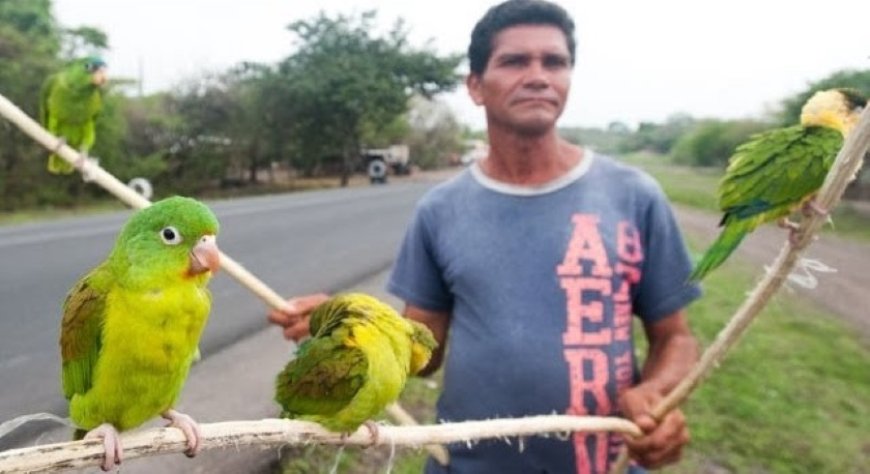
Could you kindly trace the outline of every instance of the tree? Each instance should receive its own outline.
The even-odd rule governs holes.
[[[678,163],[696,166],[725,166],[737,147],[746,141],[754,134],[768,128],[770,124],[747,120],[722,121],[718,120],[707,120],[699,123],[690,131],[681,137],[673,147],[672,156],[673,160]]]
[[[449,108],[442,102],[428,100],[420,96],[412,97],[412,106],[408,114],[407,123],[411,130],[407,140],[410,148],[411,162],[424,169],[431,169],[441,167],[458,161],[458,156],[463,150],[462,128]]]
[[[454,88],[460,78],[454,72],[462,57],[458,55],[439,57],[433,51],[412,49],[408,46],[407,31],[399,20],[385,37],[373,36],[377,12],[369,11],[354,17],[341,15],[333,19],[322,13],[313,19],[294,22],[288,27],[301,41],[298,51],[280,64],[279,71],[287,85],[288,93],[283,99],[283,104],[290,113],[291,121],[287,127],[295,143],[294,150],[301,156],[297,163],[308,169],[323,165],[325,160],[335,157],[340,162],[342,186],[346,185],[366,136],[373,136],[395,124],[396,119],[408,110],[409,98],[415,93],[428,97]]]
[[[49,0],[0,0],[0,92],[32,117],[38,117],[40,90],[44,79],[60,66],[56,56],[60,48],[60,38],[51,11]],[[39,204],[43,198],[52,202],[59,193],[55,189],[39,185],[46,181],[44,168],[47,154],[8,121],[0,118],[0,206],[6,210],[11,210],[23,204]]]

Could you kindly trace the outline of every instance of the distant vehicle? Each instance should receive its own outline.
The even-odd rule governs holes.
[[[394,175],[405,175],[410,174],[409,149],[408,145],[393,145],[389,147],[377,149],[363,149],[361,152],[364,166],[372,184],[383,184],[387,182],[388,171],[391,170]]]

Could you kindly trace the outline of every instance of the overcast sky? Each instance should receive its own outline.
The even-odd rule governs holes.
[[[819,80],[840,69],[870,69],[870,0],[835,0],[813,1],[736,0],[711,2],[700,0],[567,0],[560,3],[576,18],[578,51],[571,96],[561,126],[602,126],[618,120],[634,125],[640,121],[662,121],[675,112],[685,112],[697,117],[741,118],[762,116],[783,98],[803,90],[809,82]],[[386,27],[399,17],[405,18],[415,46],[430,40],[438,53],[465,52],[474,22],[495,2],[483,0],[318,0],[153,0],[143,1],[93,0],[54,0],[56,18],[67,27],[86,25],[102,28],[109,36],[111,51],[106,55],[111,75],[136,77],[142,63],[146,93],[164,89],[206,71],[221,71],[242,60],[273,63],[293,53],[294,37],[285,27],[294,20],[310,18],[322,9],[329,13],[352,13],[377,8],[380,22]],[[463,122],[481,129],[484,114],[471,104],[463,88],[445,98]]]

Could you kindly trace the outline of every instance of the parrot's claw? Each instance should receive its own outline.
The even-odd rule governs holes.
[[[814,199],[805,202],[802,208],[802,214],[806,217],[810,217],[814,214],[824,217],[826,217],[830,214],[828,210],[820,206],[816,203]]]
[[[194,457],[200,451],[200,442],[202,435],[200,427],[196,421],[188,415],[184,414],[172,409],[163,412],[162,417],[170,421],[169,426],[177,428],[183,432],[187,440],[188,449],[184,454],[189,457]]]
[[[370,420],[364,422],[364,426],[368,429],[371,435],[371,443],[367,447],[371,447],[377,445],[379,441],[379,429],[377,423]]]
[[[789,229],[787,230],[795,231],[799,228],[799,224],[786,218],[781,219],[776,222],[778,226],[784,229]]]
[[[105,423],[86,433],[83,439],[87,440],[96,439],[102,439],[105,453],[103,461],[101,465],[101,469],[106,472],[112,470],[116,465],[120,465],[123,459],[123,449],[118,431],[111,424]]]

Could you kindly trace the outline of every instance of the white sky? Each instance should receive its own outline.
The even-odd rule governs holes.
[[[576,20],[578,49],[571,99],[560,124],[564,126],[603,126],[618,119],[633,125],[640,121],[662,121],[675,112],[685,112],[694,116],[727,118],[760,117],[785,97],[803,90],[806,85],[842,68],[870,69],[870,0],[783,1],[779,0],[736,0],[712,2],[701,0],[560,0]],[[133,1],[105,0],[54,0],[56,18],[67,28],[83,25],[96,26],[108,33],[111,50],[106,56],[110,75],[136,77],[142,63],[146,93],[167,88],[204,71],[220,71],[244,59],[272,63],[292,54],[294,37],[285,27],[294,20],[310,18],[322,9],[329,13],[352,13],[377,8],[380,22],[386,27],[399,17],[405,18],[414,45],[421,46],[430,38],[438,53],[465,52],[473,25],[494,1],[480,0],[316,0],[165,0]],[[472,105],[463,88],[445,98],[462,121],[476,128],[483,128],[483,113]]]

